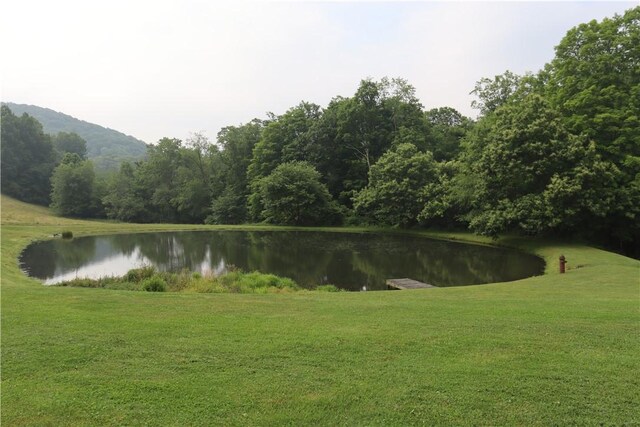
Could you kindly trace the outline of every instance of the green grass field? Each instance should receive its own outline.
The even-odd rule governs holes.
[[[2,364],[2,426],[149,425],[565,425],[640,425],[640,262],[586,246],[511,238],[497,243],[523,248],[547,259],[546,275],[509,283],[410,291],[355,293],[310,292],[266,295],[154,293],[42,286],[19,271],[16,256],[31,241],[68,229],[79,234],[213,227],[202,226],[136,225],[63,219],[52,216],[47,209],[27,205],[2,196]],[[557,258],[562,252],[570,262],[567,275],[556,274]],[[486,241],[468,234],[430,234],[440,237]]]

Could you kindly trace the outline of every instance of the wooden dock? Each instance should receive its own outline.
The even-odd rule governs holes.
[[[436,286],[411,279],[407,278],[401,278],[399,279],[388,279],[386,282],[387,287],[389,288],[401,290],[418,289],[435,288]]]

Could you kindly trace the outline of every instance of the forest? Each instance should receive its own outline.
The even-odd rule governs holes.
[[[494,237],[509,233],[566,237],[586,240],[638,258],[640,251],[640,6],[620,16],[579,25],[569,31],[556,47],[555,58],[538,72],[520,75],[507,71],[492,78],[481,78],[472,89],[479,117],[472,119],[449,107],[424,110],[413,86],[402,78],[363,79],[352,97],[334,97],[326,107],[304,101],[284,112],[221,129],[214,142],[199,133],[183,141],[169,136],[148,147],[144,160],[123,163],[117,173],[97,177],[84,140],[75,133],[46,134],[39,122],[27,114],[15,115],[8,106],[2,105],[2,192],[27,202],[50,206],[62,216],[107,218],[129,222],[233,224],[263,222],[286,225],[374,225],[407,228],[467,229],[475,233]]]

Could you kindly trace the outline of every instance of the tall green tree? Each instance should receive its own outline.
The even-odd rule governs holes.
[[[330,135],[335,134],[334,141],[326,146],[331,147],[336,163],[325,173],[324,168],[319,166],[324,175],[328,176],[332,193],[336,194],[341,203],[350,206],[353,195],[367,184],[369,170],[390,147],[405,142],[412,143],[422,150],[426,148],[427,123],[423,115],[422,107],[415,95],[415,89],[403,79],[389,79],[385,78],[378,82],[368,79],[362,80],[354,96],[350,98],[336,98],[322,115],[328,117],[320,125],[326,130],[328,125],[334,126],[336,130],[329,130]]]
[[[221,165],[220,154],[217,147],[209,142],[203,135],[196,134],[184,143],[179,139],[163,138],[155,145],[149,147],[147,159],[138,163],[133,174],[135,184],[128,190],[128,194],[135,195],[136,205],[140,202],[149,216],[144,221],[191,223],[203,223],[210,213],[211,201],[217,191],[221,192],[219,180]],[[120,176],[111,183],[111,193],[123,185],[122,181],[130,174],[128,167],[121,171]],[[118,206],[117,193],[107,198],[114,207]],[[117,212],[119,209],[111,209],[110,212]]]
[[[587,139],[570,133],[563,124],[562,116],[539,94],[531,94],[518,103],[506,103],[478,123],[467,142],[464,158],[466,168],[460,172],[468,176],[462,183],[472,183],[473,194],[467,195],[471,211],[468,218],[472,229],[478,233],[492,236],[511,231],[521,231],[531,234],[550,232],[571,232],[609,214],[614,206],[614,198],[602,192],[614,179],[615,171],[608,169]]]
[[[322,111],[322,115],[312,125],[308,133],[309,143],[307,147],[306,160],[314,166],[320,173],[330,192],[334,198],[344,205],[350,205],[350,201],[355,182],[361,182],[361,170],[355,171],[352,167],[354,160],[354,152],[343,144],[338,136],[338,121],[346,104],[350,102],[348,98],[336,97],[330,101],[329,105]]]
[[[478,98],[471,103],[472,107],[478,109],[482,115],[486,115],[494,111],[499,107],[505,104],[509,99],[518,89],[520,85],[521,77],[507,69],[503,74],[494,76],[493,79],[485,77],[476,82],[475,88],[470,92]]]
[[[106,190],[102,200],[107,217],[113,219],[126,222],[148,222],[152,220],[152,216],[144,192],[141,187],[134,165],[124,161],[121,165],[119,172],[111,176],[106,185]]]
[[[1,169],[2,192],[26,202],[44,205],[49,205],[51,191],[50,178],[56,163],[56,158],[50,136],[44,133],[41,124],[27,113],[17,118],[7,106],[2,105],[1,110]]]
[[[261,120],[255,119],[250,122],[239,126],[229,126],[222,129],[218,134],[217,141],[222,151],[222,158],[225,170],[225,186],[232,186],[242,193],[246,193],[248,189],[249,180],[247,176],[247,171],[252,160],[254,148],[261,138],[264,127],[266,123]]]
[[[449,107],[442,107],[429,110],[425,114],[425,118],[430,126],[428,136],[428,149],[433,153],[434,157],[437,161],[446,161],[455,159],[458,155],[461,149],[461,141],[473,125],[473,121],[453,108]]]
[[[354,199],[354,209],[357,214],[368,219],[371,223],[405,227],[418,224],[418,217],[427,201],[428,194],[432,191],[428,186],[437,184],[439,175],[438,166],[430,152],[419,152],[415,145],[403,143],[384,154],[376,164],[371,167],[368,185],[357,194]]]
[[[146,160],[140,164],[138,173],[141,185],[145,192],[144,196],[150,207],[151,221],[158,222],[180,222],[180,217],[172,202],[173,198],[179,195],[179,190],[176,184],[178,171],[181,165],[181,156],[182,140],[170,138],[163,138],[155,145],[149,146]]]
[[[611,160],[633,173],[640,171],[640,102],[640,6],[628,10],[624,15],[579,25],[569,31],[556,48],[556,56],[546,70],[547,78],[546,95],[552,105],[560,111],[569,130],[576,134],[583,134],[596,143],[596,148],[605,160]]]
[[[58,213],[64,216],[81,217],[90,217],[98,215],[101,210],[101,206],[99,198],[94,186],[95,182],[95,175],[92,162],[83,159],[76,153],[66,153],[61,162],[55,169],[51,178],[52,187],[51,200],[51,207]]]
[[[635,7],[620,15],[579,25],[569,31],[557,47],[555,57],[542,74],[545,81],[545,97],[562,115],[564,124],[571,133],[583,135],[594,143],[596,152],[609,164],[607,168],[615,174],[615,179],[608,188],[602,190],[609,197],[614,197],[616,209],[592,228],[598,228],[602,238],[608,235],[622,244],[626,241],[629,247],[640,247],[640,7]]]
[[[324,184],[320,180],[320,175],[310,164],[303,162],[290,162],[279,165],[270,175],[259,180],[256,186],[257,195],[260,199],[260,204],[263,208],[261,215],[262,219],[270,223],[286,225],[327,225],[335,223],[339,218],[339,210]]]
[[[54,148],[62,155],[66,153],[74,153],[79,155],[83,159],[87,159],[87,144],[85,140],[77,134],[72,132],[60,132],[53,137],[52,140]]]
[[[394,135],[400,132],[404,129],[411,129],[424,134],[427,130],[423,115],[423,107],[416,95],[416,89],[404,79],[400,78],[394,78],[390,79],[384,76],[377,84],[379,86],[382,98],[381,101],[391,119]],[[420,150],[424,149],[422,140],[416,145]]]
[[[248,219],[247,212],[248,199],[250,192],[250,185],[248,175],[248,170],[252,160],[254,148],[260,140],[265,123],[261,120],[255,119],[250,122],[239,126],[231,126],[223,128],[218,134],[218,144],[221,149],[220,158],[221,168],[216,180],[211,210],[211,214],[206,221],[210,223],[221,223],[234,224],[243,222]],[[252,217],[258,216],[257,212]]]
[[[321,109],[319,105],[305,102],[301,103],[279,116],[273,116],[271,121],[263,129],[260,140],[255,146],[250,164],[248,168],[248,176],[250,181],[262,178],[270,174],[279,164],[294,161],[302,161],[308,159],[309,131],[314,124],[321,116]]]
[[[301,103],[279,116],[271,115],[271,120],[267,123],[262,131],[260,139],[254,148],[252,158],[247,171],[251,193],[248,199],[249,216],[253,220],[259,220],[262,211],[261,198],[257,196],[259,192],[257,186],[261,179],[269,175],[281,164],[293,161],[308,161],[310,157],[310,147],[313,142],[310,131],[321,117],[321,110],[318,105],[304,102]],[[224,200],[231,200],[228,195]]]
[[[217,146],[211,143],[204,135],[196,133],[186,141],[185,145],[180,151],[180,164],[177,171],[174,184],[178,190],[171,200],[171,204],[176,208],[182,222],[191,222],[202,223],[210,213],[212,198],[217,195],[215,191],[217,186],[213,181],[219,176],[221,165],[219,152]]]
[[[385,109],[383,104],[384,96],[381,85],[371,80],[362,80],[353,98],[342,104],[338,114],[337,128],[337,136],[342,144],[352,151],[354,157],[361,167],[363,176],[362,185],[366,184],[366,175],[371,167],[390,145],[392,138],[391,134],[394,128],[394,124],[389,111]]]

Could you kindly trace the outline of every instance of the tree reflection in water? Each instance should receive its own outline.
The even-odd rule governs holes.
[[[200,231],[196,232],[171,232],[85,237],[69,241],[55,240],[33,244],[22,253],[21,262],[28,274],[54,283],[72,272],[91,277],[103,275],[123,275],[128,269],[149,263],[164,271],[177,271],[187,269],[205,274],[212,272],[219,275],[232,265],[247,271],[259,271],[292,278],[302,286],[312,288],[321,284],[333,284],[349,290],[372,289],[385,289],[385,279],[407,277],[438,286],[453,286],[514,280],[543,273],[543,260],[530,255],[507,249],[428,239],[410,235],[382,233],[352,233],[289,231]]]

